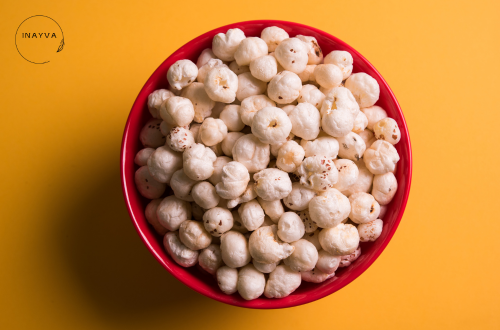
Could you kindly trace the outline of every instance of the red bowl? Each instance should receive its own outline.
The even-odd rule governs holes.
[[[379,256],[392,238],[401,220],[409,196],[412,170],[412,161],[410,140],[406,123],[400,107],[394,95],[386,82],[376,69],[358,52],[338,38],[315,28],[292,22],[269,20],[258,20],[236,23],[214,29],[190,41],[176,51],[163,62],[151,76],[143,87],[133,105],[126,124],[122,142],[121,155],[121,176],[123,193],[130,216],[139,235],[152,254],[173,276],[189,287],[206,296],[225,303],[242,307],[264,309],[291,307],[308,303],[329,295],[344,287],[363,273]],[[166,73],[170,66],[178,60],[189,59],[196,63],[197,58],[204,48],[211,48],[213,37],[218,33],[225,32],[231,28],[239,28],[248,36],[260,36],[262,29],[269,26],[278,26],[287,31],[291,37],[299,34],[315,36],[325,55],[334,50],[343,50],[351,53],[354,60],[354,72],[364,72],[375,78],[380,86],[380,98],[376,104],[384,108],[390,117],[396,120],[401,131],[401,139],[396,148],[401,158],[396,175],[399,187],[394,199],[389,205],[384,219],[384,229],[378,240],[372,243],[361,243],[362,254],[351,266],[339,269],[334,277],[320,284],[303,283],[296,291],[286,298],[278,299],[270,299],[263,297],[250,301],[243,300],[238,294],[226,295],[219,289],[215,279],[195,267],[184,268],[175,263],[166,253],[162,244],[162,239],[147,222],[144,213],[148,200],[141,196],[135,186],[134,174],[138,167],[134,163],[134,157],[142,147],[139,138],[140,131],[150,116],[147,106],[147,97],[153,91],[162,88],[168,88]]]

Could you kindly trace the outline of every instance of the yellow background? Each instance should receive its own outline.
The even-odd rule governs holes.
[[[0,149],[2,157],[0,168],[0,329],[257,329],[500,329],[499,238],[500,222],[499,174],[500,72],[500,4],[497,0],[485,1],[268,1],[253,0],[247,4],[234,1],[112,1],[3,1],[0,5],[1,68],[0,73]],[[409,203],[401,225],[384,253],[361,277],[334,295],[308,305],[282,310],[259,311],[232,307],[211,300],[181,285],[156,262],[137,236],[126,211],[120,188],[119,159],[121,136],[130,107],[147,78],[166,57],[187,41],[218,26],[250,19],[283,19],[313,26],[339,37],[366,56],[387,80],[404,110],[413,145],[414,173]],[[14,40],[15,31],[22,20],[35,14],[49,15],[62,26],[66,40],[65,48],[50,64],[36,65],[27,62],[15,51]]]

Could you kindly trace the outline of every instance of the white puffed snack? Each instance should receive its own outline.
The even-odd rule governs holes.
[[[351,211],[349,217],[352,221],[358,224],[362,224],[367,223],[374,220],[379,216],[380,212],[380,206],[373,196],[367,193],[363,192],[359,192],[351,195],[349,199],[351,206]]]
[[[238,292],[243,299],[248,300],[252,300],[257,298],[263,294],[265,288],[266,282],[264,274],[258,271],[252,264],[249,264],[239,270],[238,275],[238,282],[237,286]]]
[[[269,201],[279,200],[287,196],[292,190],[292,183],[287,173],[278,169],[271,168],[267,168],[255,174],[254,174],[253,178],[255,182],[255,190],[258,196],[264,200]]]
[[[386,205],[390,203],[394,197],[397,190],[398,186],[397,180],[392,172],[390,172],[383,174],[374,176],[372,194],[376,201],[381,205]]]
[[[332,157],[320,156],[312,156],[304,159],[297,171],[300,177],[300,183],[305,187],[317,191],[325,191],[333,186],[338,180],[338,171],[334,163],[334,159]]]
[[[226,105],[223,109],[219,116],[220,120],[224,122],[227,127],[228,131],[233,132],[238,132],[243,129],[245,125],[242,121],[239,111],[241,106],[239,105]]]
[[[216,157],[220,157],[220,156],[224,155],[222,148],[222,142],[221,142],[213,146],[208,147],[215,153]]]
[[[212,236],[208,233],[201,222],[191,220],[187,220],[180,224],[179,231],[179,237],[182,243],[192,250],[199,250],[207,248],[210,244],[212,240]]]
[[[338,182],[333,185],[334,188],[342,191],[348,189],[357,181],[359,174],[359,170],[355,163],[348,159],[334,159],[334,163],[338,171]]]
[[[168,135],[168,134],[173,127],[173,126],[169,124],[162,120],[160,124],[160,130],[161,134],[165,136]],[[186,126],[184,127],[188,127],[188,128],[190,127]]]
[[[221,182],[217,183],[215,187],[218,195],[225,199],[234,199],[238,197],[244,193],[250,180],[250,176],[248,170],[245,166],[235,160],[226,164],[222,169]]]
[[[243,100],[239,109],[239,113],[241,120],[245,125],[252,126],[253,119],[256,113],[263,108],[268,107],[273,107],[277,104],[264,95],[255,95],[247,98]]]
[[[374,127],[375,124],[381,120],[388,117],[387,113],[384,109],[379,106],[373,105],[375,106],[367,107],[360,110],[366,115],[368,121],[367,128],[372,131],[373,131]]]
[[[160,126],[162,121],[160,119],[156,119],[152,118],[142,128],[140,133],[139,138],[141,142],[144,147],[158,148],[165,143],[165,136],[161,133]]]
[[[166,143],[173,151],[182,152],[190,146],[195,143],[194,137],[191,131],[183,127],[176,127],[171,130],[167,136],[167,140]]]
[[[277,234],[278,229],[276,225],[266,226],[258,228],[250,235],[249,242],[249,250],[252,258],[258,262],[267,264],[279,262],[281,260],[286,258],[293,253],[294,247],[287,243],[282,242],[279,238]]]
[[[221,236],[221,245],[222,259],[226,265],[232,268],[237,268],[242,267],[249,263],[252,258],[249,251],[249,245],[247,240],[244,235],[238,232],[232,230],[225,233]]]
[[[321,228],[332,228],[340,224],[343,220],[347,218],[350,212],[350,206],[349,199],[336,189],[332,188],[318,196],[314,197],[309,204],[309,211],[312,221]]]
[[[248,202],[244,203],[239,207],[238,212],[242,223],[250,232],[260,227],[264,221],[265,214],[264,211],[260,205],[256,200],[251,200]]]
[[[147,166],[141,166],[135,173],[135,183],[140,194],[145,197],[149,199],[155,199],[160,197],[164,192],[166,188],[166,184],[157,181],[150,173]]]
[[[184,97],[178,96],[173,96],[168,99],[161,105],[160,110],[160,116],[165,122],[173,127],[180,126],[184,126],[188,125],[192,122],[195,115],[193,104],[190,99]]]
[[[152,117],[157,119],[160,118],[159,112],[161,104],[166,101],[169,97],[175,96],[171,91],[164,89],[159,89],[151,93],[148,97],[148,101],[147,105]]]
[[[292,190],[289,195],[283,198],[283,201],[286,206],[292,210],[297,211],[302,211],[307,209],[309,204],[310,200],[316,196],[316,192],[303,186],[298,182],[294,182],[292,185]]]
[[[255,183],[251,182],[250,182],[242,195],[234,199],[229,200],[227,204],[228,209],[233,208],[242,203],[245,203],[250,201],[256,198],[257,197],[257,193],[255,192],[254,187]]]
[[[222,182],[222,171],[224,166],[228,163],[232,161],[232,159],[228,157],[224,156],[219,156],[221,157],[217,157],[216,161],[213,164],[214,168],[214,172],[210,178],[208,180],[216,187],[217,183]]]
[[[261,263],[254,260],[253,259],[252,263],[257,270],[265,274],[270,273],[275,270],[279,263],[279,262],[267,264]]]
[[[322,272],[328,274],[334,274],[335,272],[338,268],[340,264],[341,258],[341,256],[334,256],[330,254],[324,250],[320,250],[318,254],[318,260],[316,264],[316,268]]]
[[[217,271],[223,264],[222,259],[221,253],[220,246],[215,244],[211,244],[200,253],[198,259],[198,263],[202,269],[213,275],[215,275]]]
[[[175,196],[180,199],[190,202],[193,201],[192,193],[192,189],[197,182],[197,181],[191,179],[184,173],[183,168],[174,172],[170,181],[170,185],[173,191]]]
[[[293,270],[289,267],[285,265],[278,265],[276,269],[271,272],[265,288],[264,295],[268,298],[281,298],[289,296],[292,293],[300,286],[302,280],[299,272]]]
[[[279,150],[285,143],[294,139],[295,137],[296,136],[292,133],[290,133],[286,139],[284,141],[276,143],[270,145],[270,149],[271,153],[274,157],[278,157]],[[292,107],[296,107],[294,106],[292,105]],[[270,167],[272,166],[267,166]]]
[[[202,182],[196,182],[191,191],[191,195],[194,201],[200,206],[205,209],[211,209],[217,206],[220,200],[220,198],[216,192],[215,187],[209,182],[204,181]]]
[[[204,209],[200,206],[194,202],[193,203],[192,201],[191,206],[192,217],[194,220],[201,221],[205,212],[205,209]]]
[[[268,48],[266,43],[263,39],[256,37],[249,37],[242,40],[234,53],[234,57],[236,61],[239,66],[248,66],[253,59],[263,56],[268,54]]]
[[[198,73],[197,80],[199,83],[204,83],[206,76],[211,69],[218,66],[225,66],[225,64],[219,59],[210,59],[207,63],[200,68],[199,69]]]
[[[291,103],[297,99],[300,93],[302,86],[302,82],[298,76],[294,72],[288,71],[282,71],[272,78],[268,86],[268,94],[269,98],[279,104],[286,104]]]
[[[263,143],[253,134],[248,134],[244,136],[239,138],[234,145],[232,150],[233,158],[236,161],[242,164],[247,168],[250,173],[255,173],[262,170],[266,168],[269,163],[270,159],[270,148],[269,144]]]
[[[352,253],[347,255],[341,256],[341,259],[340,263],[339,268],[344,267],[350,266],[353,261],[357,260],[361,253],[361,248],[359,247]]]
[[[342,137],[337,137],[339,145],[339,157],[340,157],[354,161],[357,161],[361,159],[366,149],[365,141],[357,134],[353,132],[349,132],[348,134]]]
[[[360,111],[356,117],[354,121],[353,127],[352,131],[359,134],[360,133],[364,131],[368,124],[368,120],[365,114],[361,111]]]
[[[227,232],[232,228],[234,223],[234,219],[232,213],[228,210],[224,208],[220,207],[215,207],[206,211],[203,217],[203,223],[206,229],[212,236],[219,237],[223,234]]]
[[[245,72],[237,76],[238,78],[238,88],[236,93],[236,97],[239,101],[243,101],[245,98],[256,95],[261,95],[266,91],[267,87],[267,83],[256,78],[249,72]]]
[[[292,126],[291,131],[294,135],[307,140],[311,140],[315,139],[318,135],[320,131],[321,119],[320,113],[317,108],[313,105],[309,103],[300,103],[290,112],[289,116]]]
[[[171,87],[177,90],[180,90],[187,86],[196,80],[198,73],[198,67],[192,61],[188,60],[178,60],[168,69],[167,76],[168,81]]]
[[[308,65],[313,65],[320,64],[323,60],[323,54],[322,50],[318,44],[316,38],[311,36],[297,35],[296,38],[297,38],[304,42],[308,51]]]
[[[372,106],[378,101],[380,92],[380,88],[378,82],[372,77],[365,73],[361,72],[353,74],[347,79],[345,83],[345,87],[351,91],[355,98],[361,108],[364,108]]]
[[[242,30],[236,28],[234,29],[230,29],[225,33],[219,33],[213,38],[212,43],[212,49],[214,54],[219,58],[224,61],[234,61],[234,55],[239,45],[246,37]]]
[[[315,268],[316,269],[310,270],[312,271],[302,272],[300,273],[303,281],[307,282],[316,283],[321,283],[334,276],[336,274],[327,274]]]
[[[229,132],[226,137],[222,142],[221,144],[222,150],[225,155],[229,157],[232,157],[232,150],[234,146],[234,145],[239,138],[245,135],[244,133],[238,132]]]
[[[359,161],[355,163],[358,168],[359,173],[358,174],[358,178],[355,183],[345,190],[340,191],[348,197],[355,193],[360,192],[369,193],[372,186],[374,176],[366,167],[363,160]]]
[[[218,285],[221,290],[226,294],[231,295],[237,291],[238,275],[238,270],[236,269],[225,266],[221,266],[223,267],[218,268],[216,273]]]
[[[303,83],[309,82],[310,83],[316,83],[316,80],[314,75],[314,71],[316,67],[316,65],[307,65],[304,71],[298,74],[298,75],[302,82]]]
[[[194,110],[194,116],[193,120],[198,123],[201,123],[207,117],[211,116],[212,112],[216,102],[211,99],[206,92],[205,88],[203,83],[197,82],[193,82],[192,84],[182,90],[181,96],[190,100],[193,106]]]
[[[322,113],[322,128],[325,132],[334,137],[340,137],[345,135],[349,133],[353,129],[354,125],[354,121],[349,111],[345,109],[341,108],[332,111],[328,110]],[[326,99],[325,101],[323,104],[326,104]]]
[[[184,267],[189,267],[193,266],[197,263],[199,252],[191,250],[182,243],[179,238],[179,234],[176,232],[168,232],[164,237],[163,244],[167,252],[172,258],[175,262]]]
[[[200,68],[206,64],[210,59],[217,59],[211,48],[207,48],[202,51],[197,60],[197,62],[196,64],[198,68]]]
[[[274,52],[277,46],[284,40],[289,38],[289,36],[287,32],[281,28],[274,26],[270,26],[272,27],[267,27],[261,31],[261,39],[265,41],[268,47],[268,51],[270,52]]]
[[[343,109],[348,110],[351,115],[354,123],[354,121],[360,111],[360,108],[353,95],[350,90],[344,87],[335,87],[324,93],[325,97],[321,110],[322,115],[329,110],[332,111],[338,109]]]
[[[283,144],[283,145],[279,150],[276,163],[278,168],[286,172],[295,172],[301,164],[304,158],[305,154],[303,149],[296,141],[290,140]]]
[[[394,171],[397,163],[400,158],[394,146],[388,142],[383,140],[376,140],[365,152],[363,157],[365,165],[371,173],[376,174],[382,174]]]
[[[321,87],[329,89],[337,87],[341,85],[343,79],[343,75],[341,69],[337,66],[333,64],[320,64],[315,67],[314,72],[314,76],[317,82]]]
[[[268,215],[270,218],[274,223],[278,223],[279,219],[284,212],[284,209],[281,200],[267,201],[257,196],[257,200],[262,207],[266,215]]]
[[[235,73],[230,70],[227,66],[220,66],[212,68],[207,74],[204,83],[204,87],[207,94],[211,99],[218,102],[229,103],[233,102],[236,97],[236,93],[238,90],[238,78]]]
[[[298,100],[298,104],[306,102],[316,107],[318,110],[321,109],[322,104],[325,98],[325,96],[316,86],[309,84],[303,86],[299,94]]]
[[[292,129],[292,124],[290,119],[284,111],[276,107],[265,107],[256,113],[252,121],[252,133],[263,143],[272,144],[285,141],[287,137]]]
[[[256,78],[264,82],[269,82],[278,72],[278,65],[277,61],[275,57],[271,55],[265,55],[254,59],[250,62],[250,66],[249,68],[252,75]]]
[[[333,255],[340,256],[347,255],[353,253],[357,249],[360,240],[358,232],[356,227],[352,225],[342,223],[333,228],[327,228],[322,230],[319,235],[319,240],[321,245],[324,250]]]
[[[219,143],[222,142],[227,135],[227,127],[224,122],[220,119],[216,119],[209,117],[204,120],[201,126],[199,133],[201,141],[207,146],[214,146]]]
[[[297,214],[301,219],[304,224],[305,229],[305,233],[312,233],[318,229],[318,227],[312,220],[310,216],[309,211],[310,210],[307,209],[297,212]]]
[[[143,148],[145,149],[141,149],[136,155],[133,162],[139,166],[145,166],[147,165],[147,161],[151,155],[155,150],[154,148]]]
[[[353,68],[353,60],[352,56],[349,52],[345,51],[340,51],[336,50],[338,51],[333,51],[326,55],[324,59],[324,64],[333,64],[337,66],[341,69],[343,76],[343,80],[347,79],[351,75]]]
[[[303,139],[300,144],[303,148],[305,153],[305,157],[320,156],[324,156],[329,157],[334,159],[337,157],[339,150],[339,145],[338,140],[330,136],[321,136],[316,139],[311,141],[305,140]]]
[[[278,62],[282,65],[285,70],[298,74],[305,70],[309,60],[308,52],[309,50],[304,42],[297,38],[289,38],[282,41],[276,48],[274,54]]]
[[[244,226],[242,223],[237,210],[232,210],[231,213],[233,217],[233,226],[231,229],[231,230],[239,232],[243,234],[249,233],[248,232],[248,231]]]
[[[189,203],[178,198],[174,196],[168,196],[162,200],[157,209],[158,220],[162,226],[166,228],[171,231],[178,230],[181,223],[191,218],[191,208]]]
[[[183,154],[183,167],[184,171],[188,177],[194,180],[200,181],[208,179],[214,172],[214,168],[213,164],[217,158],[214,152],[209,148],[204,146],[203,144],[195,143],[185,150]]]
[[[161,235],[165,235],[168,230],[160,224],[157,214],[157,209],[162,200],[163,199],[155,199],[151,201],[150,201],[146,207],[145,212],[145,216],[149,224],[151,224],[157,233]]]
[[[297,241],[290,244],[295,247],[294,251],[289,257],[284,260],[285,265],[289,266],[291,270],[299,272],[308,271],[313,270],[318,260],[318,252],[315,246],[310,242],[304,239],[300,239]]]
[[[401,133],[397,124],[395,120],[391,118],[384,118],[376,123],[373,127],[374,134],[377,140],[384,140],[394,145],[400,141],[401,137]]]
[[[238,65],[236,61],[232,61],[229,65],[229,68],[237,75],[247,72],[250,72],[250,70],[249,66],[242,66]]]
[[[303,234],[305,235],[301,238],[308,241],[314,245],[319,252],[322,249],[320,244],[319,241],[319,234],[321,230],[319,229],[318,229],[313,232]]]
[[[361,242],[368,242],[377,240],[380,236],[382,232],[383,228],[383,221],[379,219],[374,220],[367,223],[361,224],[357,227]]]
[[[279,238],[285,242],[289,243],[294,242],[298,240],[303,236],[305,232],[305,228],[304,224],[299,216],[294,212],[285,212],[280,218],[278,224],[278,229],[277,233]]]

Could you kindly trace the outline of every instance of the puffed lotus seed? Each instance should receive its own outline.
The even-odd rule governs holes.
[[[334,163],[334,159],[332,157],[320,156],[312,156],[304,159],[297,171],[300,177],[300,183],[305,187],[317,191],[325,191],[330,188],[331,188],[337,183],[339,176],[338,171]]]
[[[260,205],[256,200],[251,200],[245,203],[244,203],[239,207],[238,211],[242,224],[250,231],[256,230],[257,228],[261,227],[262,223],[264,222],[265,214],[263,209]]]
[[[198,123],[202,123],[204,119],[210,116],[214,107],[216,102],[211,99],[206,92],[203,84],[199,82],[193,82],[192,84],[182,90],[181,96],[190,100],[193,106],[194,112],[194,116],[193,120]]]
[[[319,110],[321,109],[325,96],[316,86],[309,84],[303,86],[299,94],[298,101],[298,103],[302,103],[306,102],[312,105],[318,109]],[[318,125],[319,127],[319,122]]]
[[[287,173],[278,169],[267,168],[255,174],[254,174],[253,178],[255,182],[255,190],[258,196],[264,200],[269,201],[280,200],[287,196],[292,190],[292,183]]]
[[[232,213],[228,210],[224,208],[219,207],[215,207],[206,211],[203,217],[203,224],[205,228],[212,236],[219,237],[223,234],[227,232],[232,228],[234,223],[234,219]]]
[[[267,27],[262,30],[261,35],[261,39],[265,41],[268,47],[268,51],[270,52],[274,52],[277,46],[284,40],[289,38],[289,36],[287,32],[281,28],[274,26],[270,26],[272,27]]]
[[[157,209],[157,214],[158,220],[160,224],[169,230],[172,231],[178,230],[181,223],[191,218],[191,207],[189,203],[178,198],[174,196],[168,196],[162,200]]]
[[[380,213],[380,206],[373,196],[367,193],[363,192],[357,192],[359,193],[352,194],[349,199],[351,206],[351,211],[349,217],[354,223],[361,224],[367,223],[377,219]]]
[[[353,132],[349,132],[348,134],[342,137],[338,137],[337,140],[339,144],[339,157],[340,157],[354,161],[358,161],[362,158],[365,151],[366,147],[364,140],[357,134]]]
[[[314,72],[314,76],[317,82],[321,87],[329,89],[337,87],[341,85],[343,79],[343,75],[341,69],[337,66],[333,64],[320,64],[315,67]]]
[[[201,222],[190,220],[185,220],[179,227],[179,237],[182,243],[190,249],[193,250],[199,250],[207,248],[211,243],[212,237],[206,230]]]
[[[377,140],[364,153],[363,158],[365,164],[369,171],[374,174],[383,174],[394,171],[397,163],[400,158],[394,146],[388,142],[383,140]]]
[[[254,260],[253,259],[252,263],[257,270],[265,274],[271,273],[271,272],[275,270],[279,263],[279,262],[267,264],[261,263]]]
[[[301,164],[304,158],[305,154],[304,149],[295,141],[291,140],[286,142],[279,150],[276,163],[278,168],[286,172],[295,172]]]
[[[289,195],[284,198],[283,197],[283,201],[286,206],[292,210],[297,211],[303,211],[307,209],[309,204],[310,200],[316,196],[316,192],[303,186],[298,182],[294,182],[296,183],[292,183],[292,190]]]
[[[226,138],[227,134],[227,127],[221,119],[215,119],[210,117],[205,119],[200,128],[199,134],[202,142],[207,146],[214,146],[219,143],[220,143]]]
[[[397,180],[392,172],[387,173],[374,176],[372,194],[376,201],[381,205],[386,205],[390,203],[394,197],[397,190],[398,186]]]
[[[180,90],[192,83],[197,78],[198,72],[198,67],[192,61],[188,60],[179,60],[172,65],[169,69],[167,73],[167,78],[170,85],[176,90]]]
[[[309,60],[308,52],[309,50],[304,42],[297,38],[289,38],[282,41],[276,48],[274,54],[278,62],[282,65],[284,69],[294,73],[298,74],[305,70]]]
[[[215,275],[218,269],[223,265],[221,253],[220,246],[216,244],[211,244],[200,253],[198,259],[198,263],[202,269],[213,275]]]
[[[298,97],[302,88],[302,82],[295,72],[288,71],[282,71],[272,78],[268,86],[268,94],[269,98],[279,104],[287,104],[295,101]]]
[[[223,109],[218,118],[223,121],[227,127],[228,131],[233,132],[239,132],[243,129],[245,125],[241,119],[240,110],[241,106],[237,105],[226,105]]]
[[[268,54],[268,47],[266,43],[263,39],[256,37],[249,37],[242,40],[235,52],[234,57],[236,61],[239,66],[248,66],[252,60]]]
[[[307,55],[308,53],[308,65],[313,65],[320,64],[323,60],[323,53],[321,48],[317,42],[316,38],[311,36],[297,35],[296,38],[297,38],[304,42],[308,50]]]
[[[305,233],[311,233],[315,232],[318,228],[318,227],[312,220],[310,216],[309,211],[310,210],[306,209],[305,210],[297,212],[297,213],[301,219],[304,224],[305,229]]]
[[[321,230],[319,229],[318,229],[313,232],[309,233],[305,233],[303,237],[301,238],[308,241],[314,245],[319,252],[322,248],[319,241],[319,234]]]
[[[351,91],[357,102],[361,108],[364,108],[372,106],[378,101],[380,92],[380,88],[378,82],[372,77],[365,73],[361,72],[353,74],[347,79],[345,83],[345,87]]]
[[[358,248],[360,239],[358,232],[356,227],[348,224],[342,223],[333,228],[327,228],[322,230],[319,235],[319,240],[322,248],[326,251],[332,255],[341,256],[348,255],[354,252]]]
[[[199,69],[198,73],[197,80],[199,83],[204,83],[206,76],[211,69],[218,66],[225,66],[225,64],[219,59],[210,59],[207,63],[200,68]]]
[[[208,179],[214,172],[214,168],[213,164],[217,158],[215,154],[210,148],[206,147],[202,144],[197,143],[192,145],[184,151],[183,156],[183,169],[187,176],[193,180],[200,181]]]
[[[219,288],[226,294],[230,295],[237,292],[238,274],[238,270],[227,266],[223,266],[217,269],[216,275]]]
[[[342,221],[348,217],[351,208],[350,206],[349,199],[338,191],[337,189],[332,188],[321,194],[311,199],[309,206],[309,213],[312,221],[320,228],[332,228],[338,226]]]
[[[229,132],[226,137],[222,142],[221,144],[222,150],[225,155],[229,157],[233,157],[232,150],[234,146],[234,145],[239,138],[245,135],[244,133],[238,132]]]
[[[279,220],[279,219],[284,212],[284,208],[281,202],[281,200],[267,201],[257,196],[257,200],[262,207],[266,215],[269,216],[272,221],[277,224]]]
[[[250,173],[255,173],[265,169],[269,163],[270,159],[270,148],[269,144],[261,142],[255,135],[251,134],[247,134],[237,140],[232,149],[233,159],[246,167]]]
[[[252,300],[257,298],[263,294],[265,288],[266,282],[264,274],[260,272],[255,268],[253,264],[248,264],[238,271],[238,281],[237,286],[238,292],[243,299],[248,300]]]
[[[217,34],[213,39],[212,44],[212,49],[214,54],[219,58],[224,61],[234,61],[234,55],[239,45],[246,37],[242,30],[236,28],[234,29],[229,29],[226,34],[222,33]]]
[[[193,104],[190,99],[184,97],[178,96],[173,96],[168,99],[161,105],[160,110],[160,116],[165,122],[173,127],[180,126],[184,126],[188,125],[192,122],[195,115]]]
[[[135,173],[135,183],[140,194],[145,197],[149,199],[155,199],[160,197],[164,192],[166,188],[166,184],[158,181],[152,176],[148,170],[148,166],[141,166]]]
[[[335,272],[339,267],[341,260],[341,256],[335,256],[330,254],[326,251],[324,250],[320,250],[318,254],[318,260],[316,264],[316,268],[320,271],[326,274],[334,274]]]
[[[254,189],[255,183],[251,182],[250,182],[242,195],[234,199],[229,200],[226,206],[230,209],[235,207],[240,204],[248,202],[256,198],[257,194]]]
[[[245,125],[252,126],[254,115],[260,110],[266,107],[275,107],[276,103],[274,102],[265,95],[255,95],[247,98],[243,100],[239,109],[239,113],[241,120]]]
[[[270,274],[264,291],[264,295],[268,298],[281,298],[289,296],[292,293],[300,286],[302,280],[300,272],[294,271],[289,267],[285,265],[278,265]]]
[[[292,127],[291,131],[294,135],[307,140],[312,140],[318,137],[320,132],[321,118],[320,113],[317,108],[313,105],[305,102],[306,103],[300,103],[290,112],[289,116],[291,123]]]
[[[207,180],[215,186],[218,184],[216,183],[222,182],[222,171],[224,166],[228,163],[232,161],[232,159],[228,157],[224,156],[219,156],[213,164],[214,168],[214,171],[212,175]]]
[[[246,72],[250,72],[250,70],[249,66],[239,66],[236,61],[232,61],[229,65],[229,68],[237,75],[239,75]]]
[[[182,152],[195,143],[194,137],[191,131],[183,127],[174,127],[167,136],[166,146],[167,144],[173,151]]]
[[[175,171],[170,181],[170,185],[173,191],[175,196],[180,199],[190,202],[194,201],[192,195],[192,190],[194,186],[198,181],[190,179],[184,172],[183,169]]]
[[[337,66],[341,69],[343,76],[343,80],[347,79],[351,75],[353,68],[353,60],[352,56],[349,52],[345,51],[333,51],[324,57],[324,64],[333,64]]]
[[[339,145],[338,140],[330,136],[321,136],[316,139],[311,141],[305,140],[303,139],[300,144],[303,148],[305,153],[305,157],[320,156],[324,156],[335,159],[337,157],[339,150]]]
[[[281,241],[277,234],[278,229],[276,225],[268,226],[261,227],[251,233],[249,240],[249,250],[252,258],[258,262],[267,264],[279,262],[281,260],[286,258],[293,253],[294,247]]]
[[[147,220],[153,227],[157,233],[161,235],[165,235],[168,231],[165,227],[161,225],[158,219],[157,213],[157,209],[162,200],[163,199],[155,199],[148,203],[146,207],[145,212],[145,216]]]
[[[251,72],[246,72],[238,75],[238,88],[236,94],[236,98],[240,101],[242,101],[248,97],[256,95],[261,95],[266,91],[267,87],[267,83],[260,80],[252,76]]]
[[[334,163],[338,171],[338,181],[332,187],[341,191],[348,189],[357,181],[359,174],[359,170],[355,163],[348,159],[335,159]]]
[[[246,265],[250,262],[252,258],[249,251],[249,244],[247,240],[244,235],[238,232],[234,231],[228,231],[221,236],[221,248],[222,258],[225,264],[229,267],[233,268],[237,268],[242,267]]]
[[[333,274],[327,274],[323,272],[316,268],[312,270],[300,273],[303,281],[306,282],[317,283],[321,283],[334,276],[334,272]]]
[[[376,123],[373,127],[374,134],[377,140],[384,140],[394,145],[398,143],[401,138],[401,134],[398,126],[395,120],[391,118],[384,118]]]
[[[231,71],[228,67],[224,66],[215,67],[208,72],[205,79],[204,87],[207,94],[211,99],[217,102],[229,103],[233,102],[236,98],[236,93],[238,90],[238,78],[235,73]]]
[[[350,266],[352,263],[353,262],[358,259],[361,253],[361,249],[359,246],[355,251],[350,254],[342,256],[341,255],[341,260],[339,266],[339,268]]]
[[[153,118],[146,123],[143,127],[140,132],[139,138],[141,142],[144,147],[157,148],[161,146],[165,143],[166,139],[162,133],[160,129],[161,119],[155,119]]]
[[[361,110],[365,115],[366,116],[368,121],[367,128],[372,131],[374,130],[374,125],[381,120],[388,117],[387,113],[384,109],[379,106],[374,105],[374,106],[363,108]]]
[[[180,241],[178,232],[168,232],[164,237],[163,244],[167,252],[172,258],[175,262],[184,267],[192,267],[197,263],[198,259],[199,252],[192,250],[187,247]]]
[[[220,198],[216,192],[215,187],[211,183],[206,181],[200,182],[196,181],[194,185],[191,190],[191,195],[194,201],[200,206],[205,209],[211,209],[217,206],[220,200]]]
[[[200,68],[204,65],[211,59],[217,59],[211,48],[207,48],[202,51],[197,60],[197,62],[196,64],[198,68]]]
[[[304,235],[305,231],[305,227],[301,219],[296,213],[292,212],[285,212],[280,218],[278,224],[278,229],[277,233],[280,239],[287,243],[291,243],[296,241],[300,239]]]
[[[145,149],[141,149],[136,155],[133,162],[139,166],[145,166],[147,165],[147,161],[151,155],[155,150],[154,148],[143,148]]]
[[[378,219],[373,220],[373,221],[359,225],[357,229],[360,237],[360,241],[363,242],[372,242],[378,239],[380,236],[382,232],[383,228],[383,221],[379,219]]]
[[[360,192],[369,193],[371,189],[373,181],[374,176],[366,167],[363,160],[359,161],[355,163],[358,168],[358,178],[355,183],[351,185],[348,189],[340,191],[349,198],[352,194]]]
[[[276,107],[265,107],[256,113],[252,121],[252,132],[262,143],[269,144],[284,142],[292,129],[292,123],[286,113],[282,110]]]
[[[161,104],[165,102],[169,97],[175,96],[171,91],[164,89],[158,89],[160,90],[156,90],[148,96],[148,108],[153,118],[159,119],[160,118],[160,114],[159,113]]]
[[[368,120],[365,114],[361,111],[360,111],[356,117],[354,121],[353,127],[352,131],[359,134],[360,133],[364,131],[368,124]]]
[[[245,191],[250,180],[250,176],[247,168],[242,164],[236,161],[233,161],[226,164],[222,169],[221,182],[217,183],[215,187],[218,195],[225,199],[234,199],[242,195]]]
[[[249,68],[252,75],[256,78],[264,82],[269,82],[278,72],[278,65],[277,61],[274,56],[270,55],[265,55],[258,58],[253,59],[250,64]]]

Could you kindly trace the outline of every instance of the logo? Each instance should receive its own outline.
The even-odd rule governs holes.
[[[64,40],[64,35],[61,27],[55,20],[47,16],[41,15],[35,15],[24,20],[19,26],[16,32],[15,38],[15,42],[18,53],[26,60],[34,64],[43,64],[48,63],[55,58],[63,49],[65,43]]]

